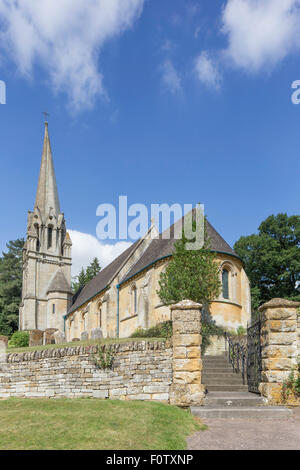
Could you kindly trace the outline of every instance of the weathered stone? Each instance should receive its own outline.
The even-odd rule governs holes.
[[[96,329],[92,329],[91,334],[91,339],[99,339],[103,338],[103,336],[102,329],[100,328],[94,328]]]
[[[55,343],[56,344],[66,343],[66,339],[65,335],[62,331],[58,330],[53,334],[53,335]],[[58,353],[57,349],[56,352],[57,353]]]
[[[39,346],[43,344],[43,337],[44,333],[42,330],[34,329],[36,330],[31,330],[29,333],[29,345],[30,347]]]
[[[81,333],[81,341],[87,341],[89,338],[88,332],[85,331]]]
[[[78,338],[74,338],[73,337],[72,342],[77,342],[81,340]]]
[[[51,344],[55,344],[54,334],[57,330],[57,328],[49,328],[45,330],[44,335],[43,344],[46,345]]]

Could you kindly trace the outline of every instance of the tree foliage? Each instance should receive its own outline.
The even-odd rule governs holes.
[[[300,300],[300,216],[289,216],[285,213],[281,213],[277,215],[272,215],[260,224],[257,234],[241,237],[236,243],[234,247],[235,251],[244,261],[246,271],[251,283],[252,303],[252,310],[255,311],[260,304],[276,297],[284,298],[292,300]]]
[[[74,293],[79,292],[77,291],[81,288],[91,280],[101,271],[101,268],[99,259],[95,257],[90,264],[85,270],[82,266],[82,268],[78,276],[77,276],[73,278],[72,287]]]
[[[0,334],[10,336],[18,329],[18,325],[19,309],[21,301],[22,285],[22,250],[24,246],[24,239],[21,238],[14,241],[10,241],[7,245],[7,252],[3,252],[0,261]]]
[[[210,249],[208,239],[200,250],[186,250],[186,243],[190,243],[183,234],[182,239],[175,241],[175,248],[172,258],[165,271],[161,273],[159,284],[160,288],[157,292],[161,300],[164,304],[176,303],[182,300],[187,299],[206,305],[219,295],[221,287],[219,275],[219,268],[216,262],[216,255]],[[195,231],[195,222],[193,229]]]

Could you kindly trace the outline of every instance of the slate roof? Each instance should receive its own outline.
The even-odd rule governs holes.
[[[111,263],[102,270],[101,270],[99,274],[84,286],[78,293],[74,295],[72,304],[68,312],[68,314],[74,311],[82,305],[105,289],[110,283],[114,278],[126,260],[131,254],[134,251],[140,240],[138,240],[133,244],[120,255]]]
[[[115,277],[121,268],[123,264],[139,244],[140,240],[138,240],[126,250],[87,284],[73,297],[73,302],[68,312],[70,314],[82,305],[105,289]],[[121,284],[159,259],[172,255],[174,248],[174,244],[177,240],[173,238],[175,223],[170,229],[170,239],[163,239],[161,234],[159,238],[152,240],[149,246],[136,263],[124,277],[119,284]],[[219,234],[207,220],[206,223],[206,231],[211,243],[211,249],[215,251],[228,253],[237,256],[233,250],[223,238]]]
[[[174,225],[171,228],[171,238],[167,239],[159,238],[152,241],[148,248],[137,262],[121,281],[120,284],[121,284],[141,271],[146,267],[152,264],[157,260],[171,255],[174,249],[174,245],[177,239],[172,238],[172,231],[174,234]],[[233,249],[229,245],[219,234],[210,223],[206,219],[206,234],[210,241],[210,246],[212,250],[220,252],[224,252],[232,255],[237,256]]]

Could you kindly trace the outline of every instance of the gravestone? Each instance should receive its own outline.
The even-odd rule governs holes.
[[[44,335],[44,345],[52,344],[56,344],[55,343],[54,333],[59,330],[53,328],[49,328],[45,330]]]
[[[35,330],[30,330],[29,335],[29,347],[31,347],[43,345],[43,337],[44,333],[43,331],[38,329],[33,329]]]
[[[85,331],[81,333],[81,341],[87,341],[89,338],[88,332]]]
[[[91,334],[91,339],[102,339],[103,337],[102,329],[100,328],[94,328],[96,329],[92,329]]]
[[[62,331],[58,330],[59,331],[56,331],[53,335],[55,343],[56,344],[66,343],[67,342],[66,339],[65,335]]]

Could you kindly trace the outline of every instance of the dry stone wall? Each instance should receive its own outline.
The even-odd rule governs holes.
[[[117,344],[100,347],[105,352],[109,350],[114,359],[112,370],[99,368],[93,359],[93,355],[97,357],[98,346],[77,346],[60,349],[53,349],[15,354],[7,354],[4,362],[0,361],[0,398],[19,397],[36,397],[68,398],[87,397],[129,400],[133,399],[142,400],[168,401],[170,385],[172,381],[172,350],[168,342],[150,342],[143,341]]]

